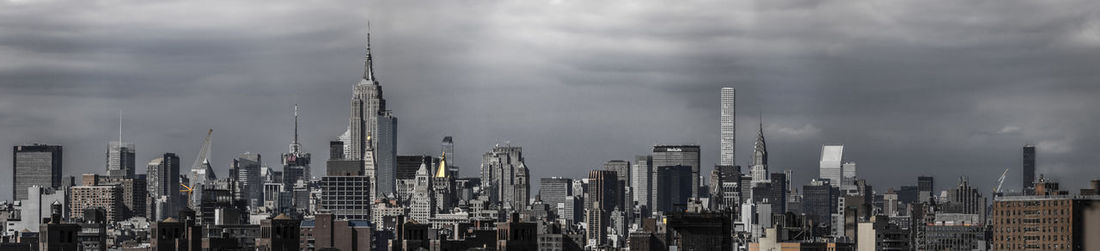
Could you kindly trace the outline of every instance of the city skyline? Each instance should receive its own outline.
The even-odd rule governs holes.
[[[719,88],[729,86],[738,89],[739,133],[737,164],[746,170],[757,128],[757,113],[765,116],[770,171],[793,170],[792,184],[801,185],[816,177],[821,144],[845,144],[846,158],[860,162],[860,174],[879,190],[909,183],[918,175],[933,175],[944,181],[966,175],[982,192],[988,191],[1000,170],[1010,168],[1005,188],[1019,191],[1021,146],[1037,144],[1036,174],[1060,180],[1067,188],[1083,187],[1087,180],[1070,177],[1097,177],[1098,120],[1088,108],[1100,105],[1087,68],[1098,61],[1095,53],[1086,50],[1100,46],[1100,20],[1055,7],[1035,8],[1034,16],[1067,15],[1055,21],[1034,17],[984,24],[997,27],[1024,26],[1004,32],[1012,39],[962,33],[987,27],[958,26],[946,31],[924,32],[916,13],[892,12],[910,34],[865,33],[830,36],[812,33],[809,38],[830,38],[821,44],[796,41],[796,28],[767,21],[811,21],[770,12],[800,6],[749,6],[756,19],[724,17],[712,12],[673,15],[685,25],[649,20],[669,13],[654,7],[622,10],[609,6],[595,6],[596,10],[614,10],[609,16],[637,18],[584,30],[561,18],[546,24],[507,11],[533,12],[524,4],[502,4],[503,13],[479,10],[477,6],[434,6],[423,11],[387,1],[373,7],[386,9],[285,6],[263,7],[235,19],[219,11],[205,10],[213,19],[238,24],[226,27],[120,20],[116,23],[80,23],[78,17],[40,25],[32,14],[54,8],[95,18],[123,11],[123,6],[5,2],[23,13],[0,7],[0,19],[18,28],[1,33],[0,54],[28,61],[0,63],[0,124],[13,133],[0,135],[0,143],[11,145],[42,143],[65,146],[65,176],[105,172],[104,159],[107,143],[116,138],[118,109],[125,113],[124,140],[135,145],[138,164],[170,151],[190,167],[207,129],[215,128],[211,166],[223,178],[233,158],[246,151],[269,156],[265,163],[274,169],[292,136],[292,105],[301,104],[302,150],[327,160],[327,143],[347,127],[349,91],[361,73],[367,17],[372,21],[377,73],[391,107],[402,119],[398,133],[398,155],[438,155],[442,136],[453,136],[462,177],[476,176],[480,157],[496,143],[510,142],[522,147],[533,180],[555,176],[579,178],[611,159],[631,160],[658,144],[700,144],[701,176],[709,173],[719,156]],[[822,28],[831,32],[861,21],[875,21],[874,16],[846,4],[826,3],[824,13],[851,14],[853,19],[830,19]],[[415,11],[440,12],[449,8],[488,14],[483,20],[457,22],[459,17],[444,14],[434,21],[410,20],[401,16]],[[512,34],[481,28],[464,37],[450,29],[485,21],[504,29],[532,28],[531,33]],[[317,26],[266,33],[256,27],[288,15],[283,25],[306,19]],[[538,14],[589,15],[594,11],[572,2],[537,10]],[[107,31],[103,34],[54,32],[30,33],[36,25]],[[1041,39],[1018,37],[1043,24],[1064,28]],[[638,37],[639,43],[613,49],[607,33]],[[990,7],[973,6],[976,15],[991,18],[1008,17]],[[977,66],[1002,53],[1018,64]],[[173,14],[158,4],[131,6],[155,14]],[[1013,54],[1008,49],[1046,43],[1038,52]],[[763,42],[768,37],[776,38],[791,48],[772,48]],[[962,36],[954,44],[934,44],[942,36]],[[535,59],[512,55],[532,46]],[[118,35],[151,32],[127,42]],[[321,176],[325,166],[315,161],[312,175]],[[325,14],[334,17],[330,23],[313,19]],[[944,61],[962,61],[957,65],[937,65]],[[962,18],[945,21],[964,25]],[[870,25],[890,26],[884,20]]]

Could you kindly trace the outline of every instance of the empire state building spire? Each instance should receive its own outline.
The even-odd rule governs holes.
[[[365,82],[372,83],[376,83],[378,82],[374,79],[373,62],[370,43],[370,39],[369,22],[368,24],[368,28],[366,48],[365,64],[364,69],[363,78]]]

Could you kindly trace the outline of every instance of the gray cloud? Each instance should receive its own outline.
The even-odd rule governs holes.
[[[303,105],[303,142],[317,157],[314,170],[322,170],[326,143],[345,129],[351,88],[361,74],[367,19],[371,22],[377,70],[391,109],[400,117],[399,153],[436,154],[443,135],[455,135],[462,174],[475,176],[481,153],[497,142],[524,145],[533,176],[583,176],[609,159],[630,159],[657,143],[701,143],[705,166],[717,161],[719,87],[738,87],[738,160],[747,161],[759,118],[763,114],[773,170],[792,169],[799,184],[815,176],[820,144],[844,143],[862,175],[879,188],[913,183],[916,175],[935,174],[944,189],[964,174],[987,189],[999,171],[1010,167],[1008,188],[1019,188],[1020,146],[1028,142],[1040,145],[1039,170],[1075,189],[1098,175],[1100,118],[1092,109],[1100,105],[1100,71],[1100,4],[1093,1],[929,1],[907,2],[851,1],[690,1],[673,4],[656,1],[492,1],[440,2],[418,1],[233,2],[187,1],[148,2],[23,0],[0,2],[0,105],[1,142],[7,145],[44,142],[66,145],[66,175],[103,171],[105,144],[117,136],[117,112],[126,113],[125,138],[137,144],[139,164],[163,152],[176,152],[190,165],[207,128],[215,128],[213,161],[221,174],[236,153],[261,152],[272,167],[290,139],[292,104]]]

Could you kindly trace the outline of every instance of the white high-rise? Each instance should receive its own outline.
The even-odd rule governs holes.
[[[822,148],[822,153],[820,161],[820,178],[824,179],[828,179],[833,187],[838,187],[842,182],[842,169],[843,149],[843,145],[824,145]]]
[[[735,137],[736,129],[735,118],[736,114],[735,107],[735,89],[731,87],[725,87],[721,89],[721,100],[720,135],[721,139],[720,144],[720,165],[736,165],[735,156]]]

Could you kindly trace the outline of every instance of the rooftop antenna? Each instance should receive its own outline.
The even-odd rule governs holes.
[[[119,126],[118,143],[121,148],[122,144],[122,123],[123,122],[122,115],[123,114],[121,108],[119,111]]]
[[[298,106],[296,103],[294,106],[294,136],[293,141],[291,145],[291,149],[290,149],[292,153],[298,153],[300,148],[300,144],[298,138],[299,134],[298,131],[298,125],[299,111]]]

